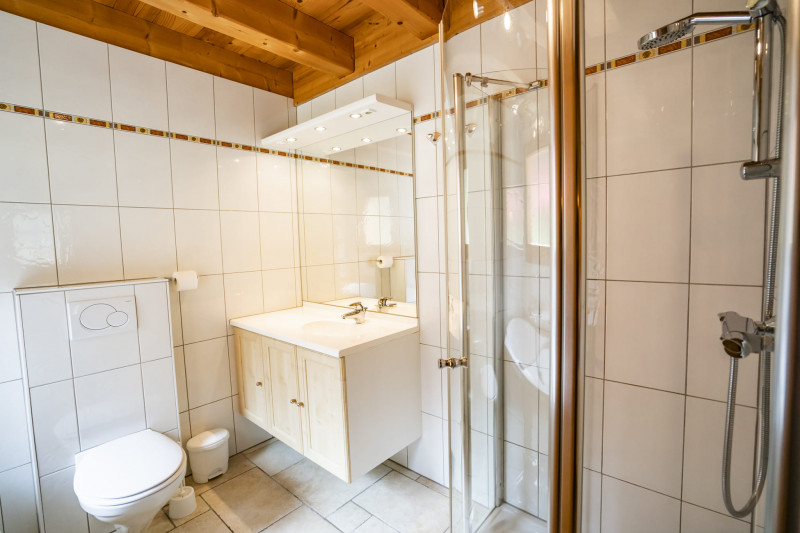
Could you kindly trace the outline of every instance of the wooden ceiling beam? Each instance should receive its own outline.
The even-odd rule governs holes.
[[[226,50],[89,0],[0,0],[0,10],[127,49],[285,96],[293,98],[293,80],[292,73]]]
[[[405,29],[420,39],[424,40],[438,32],[438,25],[442,18],[443,10],[443,0],[360,0],[375,11],[380,13],[395,23],[401,25]]]
[[[295,62],[340,77],[352,73],[354,69],[354,45],[353,38],[318,20],[278,0],[141,0],[142,2],[184,19],[221,33]]]

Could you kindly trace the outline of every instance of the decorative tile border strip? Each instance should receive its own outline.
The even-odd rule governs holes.
[[[630,55],[611,60],[607,62],[586,67],[585,74],[590,75],[651,59],[660,56],[676,51],[710,42],[724,37],[749,31],[754,28],[754,24],[740,24],[725,27],[694,36],[689,37],[654,49],[641,51]]]
[[[155,136],[228,148],[261,153],[301,160],[311,161],[359,169],[375,171],[404,176],[413,177],[413,173],[364,165],[288,152],[273,150],[260,147],[201,137],[185,134],[126,124],[106,121],[64,113],[0,102],[0,111],[10,112],[84,125]]]

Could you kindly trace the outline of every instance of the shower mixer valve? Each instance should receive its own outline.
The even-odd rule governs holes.
[[[733,311],[729,311],[718,315],[722,324],[722,333],[721,339],[725,352],[730,356],[736,358],[743,358],[753,353],[759,353],[764,350],[773,352],[774,342],[774,318],[766,322],[758,322],[748,317],[744,317]]]

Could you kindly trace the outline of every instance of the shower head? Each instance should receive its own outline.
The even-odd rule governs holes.
[[[638,42],[638,46],[640,50],[647,50],[659,47],[677,41],[692,31],[696,25],[715,24],[743,24],[750,23],[752,19],[750,12],[711,12],[709,13],[697,13],[652,31],[641,37]]]

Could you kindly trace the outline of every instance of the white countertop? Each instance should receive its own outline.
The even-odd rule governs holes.
[[[236,327],[325,354],[337,357],[342,357],[411,333],[419,332],[418,319],[367,311],[364,324],[356,324],[354,320],[340,318],[345,310],[339,307],[305,302],[302,307],[232,319],[229,324]]]

